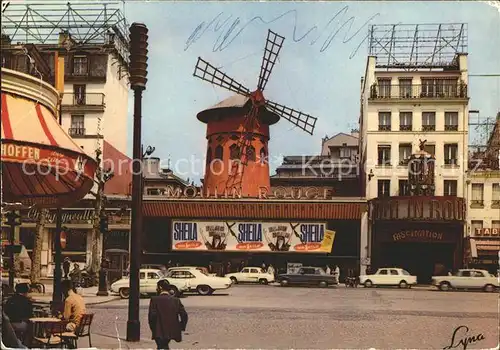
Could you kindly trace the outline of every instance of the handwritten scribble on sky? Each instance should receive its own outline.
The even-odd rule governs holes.
[[[298,20],[299,15],[297,10],[290,10],[283,13],[274,18],[267,20],[260,16],[255,16],[245,23],[238,17],[234,17],[232,14],[226,15],[222,11],[210,21],[203,21],[197,25],[186,41],[184,51],[209,32],[218,34],[212,47],[213,52],[222,51],[228,48],[234,41],[249,25],[254,23],[261,24],[270,24],[287,18],[292,16],[293,20],[292,40],[295,42],[308,41],[311,46],[319,46],[319,51],[324,52],[331,46],[332,42],[342,30],[344,34],[342,43],[349,42],[359,35],[360,32],[367,27],[370,21],[381,14],[377,13],[369,17],[353,34],[354,15],[345,20],[349,7],[345,6],[336,13],[331,18],[321,29],[317,24],[310,28],[301,35],[297,33]],[[367,33],[351,53],[349,59],[354,57],[362,45],[368,38]]]

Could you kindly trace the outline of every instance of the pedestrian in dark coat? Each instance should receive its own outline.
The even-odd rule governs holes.
[[[169,344],[172,339],[178,342],[182,342],[182,331],[185,331],[188,320],[188,316],[183,305],[179,299],[173,296],[167,291],[169,287],[167,280],[160,280],[157,284],[157,288],[158,296],[153,296],[150,301],[148,319],[150,328],[152,332],[152,337],[156,342],[158,349],[169,349]]]

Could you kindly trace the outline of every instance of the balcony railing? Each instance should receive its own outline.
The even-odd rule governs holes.
[[[482,200],[471,200],[471,206],[482,207],[484,206],[484,201]]]
[[[379,125],[378,130],[381,131],[391,131],[391,125]]]
[[[412,131],[412,125],[400,125],[400,131]]]
[[[458,125],[445,125],[445,131],[458,131]]]
[[[68,128],[68,134],[73,137],[83,136],[87,133],[85,133],[85,128],[79,127]]]
[[[446,159],[445,157],[444,164],[447,165],[457,165],[458,163],[457,159]]]
[[[65,93],[62,100],[62,106],[99,106],[104,107],[105,103],[104,100],[106,96],[102,93],[85,93],[81,94],[69,93]]]
[[[435,131],[436,127],[435,125],[422,125],[422,131]]]
[[[447,84],[421,85],[383,85],[373,84],[370,91],[370,99],[414,99],[418,98],[437,99],[462,99],[467,98],[467,85],[459,83],[451,83]]]

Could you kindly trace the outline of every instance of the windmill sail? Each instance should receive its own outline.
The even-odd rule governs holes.
[[[264,90],[277,59],[285,38],[269,30],[262,62],[259,78],[258,85],[258,90],[262,91]]]
[[[218,86],[222,87],[230,91],[246,96],[248,96],[250,92],[247,88],[230,77],[206,61],[199,57],[193,74],[194,76]]]
[[[287,120],[291,123],[295,125],[308,133],[312,135],[313,134],[317,118],[285,106],[279,104],[268,100],[266,100],[266,108],[272,112]]]

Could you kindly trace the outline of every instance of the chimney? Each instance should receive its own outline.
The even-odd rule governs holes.
[[[351,132],[351,136],[358,138],[359,138],[359,130],[357,129],[352,129]]]

